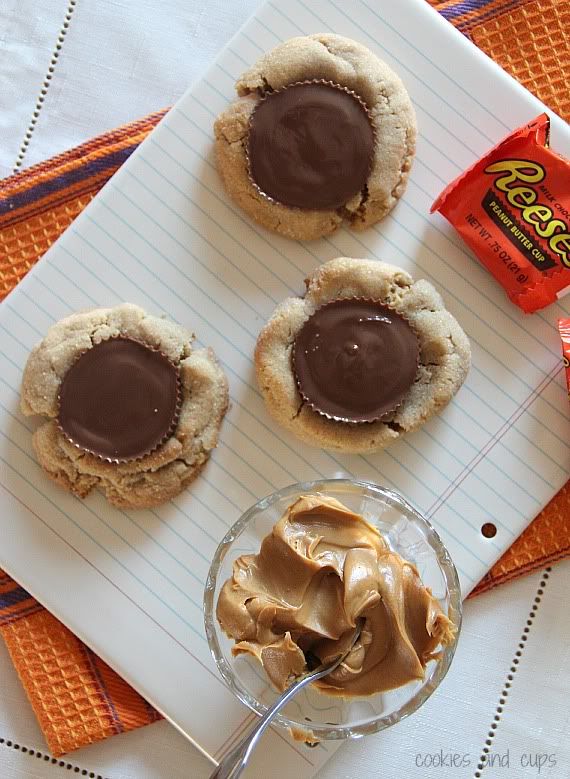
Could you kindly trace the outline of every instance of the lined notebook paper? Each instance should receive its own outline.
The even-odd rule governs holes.
[[[444,539],[458,567],[465,595],[570,476],[568,405],[555,320],[570,309],[565,299],[528,318],[512,305],[442,218],[429,215],[429,206],[444,185],[514,127],[536,116],[544,107],[452,29],[422,0],[356,0],[348,13],[338,0],[278,3],[271,1],[237,34],[205,77],[194,86],[0,308],[2,371],[0,377],[0,564],[141,692],[214,760],[237,738],[252,716],[227,693],[209,655],[202,622],[202,590],[215,545],[243,511],[259,498],[294,481],[346,476],[366,479],[398,490],[430,518]],[[31,348],[54,322],[77,309],[128,300],[195,330],[199,344],[213,346],[229,378],[231,403],[218,448],[198,481],[171,503],[150,511],[123,511],[110,507],[99,493],[81,502],[53,485],[36,464],[30,441],[35,423],[18,413],[18,394],[22,370]],[[395,68],[406,83],[417,111],[420,133],[418,152],[407,192],[392,214],[376,227],[358,235],[343,230],[321,242],[301,243],[276,237],[251,222],[225,197],[213,164],[212,122],[234,96],[233,81],[267,49],[290,36],[323,31],[341,33],[363,42]],[[252,359],[257,332],[279,301],[303,291],[305,276],[319,263],[338,256],[371,257],[389,261],[433,282],[471,339],[474,365],[464,387],[447,409],[418,432],[381,454],[345,457],[302,446],[270,421],[255,383]],[[289,742],[282,732],[273,731],[257,757],[257,775],[310,777],[335,749],[331,743],[312,749]],[[570,132],[562,121],[553,116],[551,146],[570,158]],[[499,529],[494,539],[483,538],[479,528],[490,520]]]

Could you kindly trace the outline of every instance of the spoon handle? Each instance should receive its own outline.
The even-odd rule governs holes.
[[[364,618],[358,618],[350,644],[346,650],[333,661],[327,664],[323,664],[301,676],[285,691],[229,753],[225,755],[208,779],[238,779],[245,768],[252,753],[261,736],[271,722],[274,717],[298,691],[310,683],[325,677],[333,671],[343,662],[354,646],[360,635],[364,622]]]
[[[311,682],[319,679],[327,675],[338,666],[344,658],[342,655],[334,665],[328,665],[324,668],[310,672],[296,680],[253,726],[250,730],[222,760],[208,779],[238,779],[245,768],[250,757],[261,736],[271,722],[275,714],[279,712],[297,692]]]

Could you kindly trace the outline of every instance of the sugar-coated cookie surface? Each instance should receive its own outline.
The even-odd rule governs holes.
[[[470,367],[471,353],[468,339],[457,321],[445,308],[441,296],[427,280],[415,280],[405,271],[392,265],[373,260],[338,258],[319,266],[306,281],[306,294],[304,298],[288,298],[278,306],[258,337],[255,354],[257,380],[269,411],[276,421],[307,443],[326,449],[357,453],[372,452],[389,446],[406,433],[417,429],[447,404],[462,385]],[[291,355],[296,336],[310,316],[325,303],[342,298],[364,298],[379,301],[390,307],[407,319],[419,339],[420,357],[416,378],[398,408],[380,421],[358,424],[345,423],[326,418],[304,403],[299,391],[292,367]]]
[[[220,114],[215,122],[216,154],[218,169],[229,194],[251,218],[268,228],[288,237],[298,239],[313,239],[332,233],[343,223],[356,230],[364,229],[382,219],[393,207],[404,192],[415,151],[416,135],[415,113],[404,84],[392,69],[364,46],[350,39],[335,34],[317,34],[289,39],[264,55],[240,77],[236,85],[239,98]],[[247,142],[250,118],[259,101],[267,93],[295,83],[315,79],[333,82],[354,91],[366,104],[375,133],[374,153],[366,186],[341,208],[322,210],[290,207],[267,199],[254,186],[248,173]]]
[[[83,498],[95,487],[102,488],[111,504],[129,508],[142,508],[158,505],[177,495],[197,476],[217,442],[219,429],[228,404],[228,387],[226,378],[211,349],[192,350],[193,335],[177,324],[155,316],[132,304],[122,304],[112,308],[98,308],[68,316],[51,327],[45,337],[31,352],[24,371],[21,392],[21,410],[26,415],[41,415],[48,418],[34,433],[33,443],[39,462],[48,475],[61,486]],[[105,340],[118,337],[129,338],[161,351],[179,369],[181,397],[180,412],[175,430],[164,443],[144,457],[127,462],[107,462],[74,446],[61,431],[57,422],[59,392],[63,378],[81,354]]]

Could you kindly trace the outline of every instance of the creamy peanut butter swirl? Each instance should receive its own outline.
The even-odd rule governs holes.
[[[223,585],[217,605],[217,617],[224,632],[236,641],[233,654],[250,653],[260,661],[274,685],[282,691],[307,668],[305,654],[309,652],[325,661],[341,654],[344,642],[349,642],[358,617],[366,620],[360,638],[341,666],[316,685],[329,695],[364,696],[395,688],[424,676],[426,663],[439,659],[438,647],[453,643],[456,629],[428,588],[424,587],[415,566],[390,549],[380,533],[360,515],[352,512],[335,499],[319,495],[300,497],[286,512],[262,543],[259,555],[243,555],[234,562],[232,578]]]

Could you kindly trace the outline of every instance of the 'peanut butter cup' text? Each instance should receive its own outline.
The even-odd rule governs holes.
[[[103,459],[114,462],[130,461],[147,455],[157,447],[173,432],[179,414],[179,373],[177,367],[162,353],[137,341],[118,336],[97,344],[80,355],[65,374],[60,388],[58,420],[61,430],[74,445]]]
[[[357,298],[336,299],[321,307],[305,322],[294,342],[292,356],[294,373],[301,396],[315,411],[340,422],[362,423],[376,421],[387,415],[399,405],[414,381],[418,370],[419,346],[417,336],[407,321],[392,309],[376,301]]]
[[[355,195],[364,190],[370,171],[374,150],[374,132],[365,104],[351,91],[330,82],[315,82],[296,83],[266,95],[259,103],[251,116],[247,148],[250,176],[262,194],[284,205],[307,209],[340,209]]]

